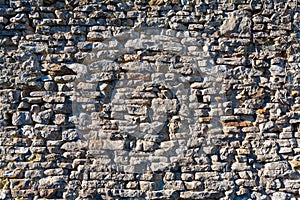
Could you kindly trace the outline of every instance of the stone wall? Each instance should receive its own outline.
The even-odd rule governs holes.
[[[296,0],[273,1],[237,0],[137,0],[133,1],[121,0],[68,0],[62,1],[44,0],[0,0],[0,157],[0,199],[207,199],[298,199],[300,188],[300,146],[300,70],[299,35],[300,9]]]

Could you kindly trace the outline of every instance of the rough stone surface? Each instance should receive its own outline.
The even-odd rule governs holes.
[[[300,198],[300,70],[299,35],[300,5],[296,0],[283,1],[223,0],[136,0],[132,1],[118,0],[36,0],[0,0],[0,199],[7,200],[65,199],[69,200],[104,199],[257,199],[292,200]]]

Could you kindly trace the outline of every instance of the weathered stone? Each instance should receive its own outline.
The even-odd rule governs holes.
[[[153,182],[144,181],[140,181],[140,187],[142,191],[149,191],[150,189],[150,191],[155,189],[156,184]]]
[[[122,1],[118,0],[103,1],[99,4],[94,1],[78,0],[10,1],[0,0],[0,194],[0,199],[219,199],[296,199],[299,192],[300,150],[298,146],[300,141],[299,124],[300,120],[299,65],[299,15],[296,1],[251,1],[233,0],[229,1],[151,0]]]
[[[253,115],[254,113],[255,112],[251,109],[241,108],[235,108],[234,110],[234,114],[241,115]]]
[[[282,200],[286,200],[294,198],[293,197],[293,195],[291,194],[286,193],[282,192],[276,192],[274,193],[273,193],[271,198],[275,200],[279,199]]]
[[[52,110],[44,110],[46,111],[37,112],[39,113],[34,113],[32,116],[33,121],[37,122],[38,123],[44,124],[48,124],[52,116]]]
[[[42,170],[27,170],[25,173],[25,178],[31,178],[31,179],[35,178],[39,178],[43,176],[43,174]]]
[[[230,15],[224,22],[220,28],[221,34],[229,35],[232,34],[240,35],[248,37],[250,36],[250,30],[251,25],[250,12],[246,11],[235,11],[231,13],[230,14]]]
[[[30,113],[25,111],[21,111],[14,113],[12,117],[12,124],[15,125],[29,125],[33,123],[32,118]]]
[[[224,195],[220,192],[213,192],[203,191],[199,192],[193,191],[187,191],[185,192],[181,192],[180,194],[180,198],[185,199],[217,199],[222,197]]]
[[[187,190],[193,190],[197,191],[205,189],[204,188],[204,186],[202,182],[198,181],[192,181],[190,182],[186,182],[184,183]]]
[[[147,195],[148,198],[153,199],[169,199],[173,198],[175,199],[179,197],[179,195],[177,191],[171,190],[159,190],[157,191],[147,191],[146,195]]]
[[[72,112],[72,106],[69,104],[55,104],[53,108],[53,111],[56,113],[62,113],[67,114]]]
[[[271,75],[276,76],[284,76],[285,74],[285,72],[284,67],[283,67],[279,65],[271,65],[270,69],[269,70],[271,74]]]
[[[65,180],[63,176],[52,176],[54,177],[49,177],[43,178],[38,181],[39,185],[38,186],[39,189],[62,189],[64,188],[66,184]]]
[[[63,169],[61,168],[58,168],[54,169],[48,169],[44,171],[44,174],[47,176],[52,176],[63,175],[64,173]]]
[[[299,156],[295,156],[292,161],[289,162],[293,168],[297,168],[300,167],[300,161]]]
[[[185,189],[183,181],[167,181],[169,182],[165,182],[164,189],[169,190],[174,189],[172,190],[180,191]]]
[[[64,114],[55,114],[54,117],[53,123],[57,125],[64,125],[66,123],[67,119],[66,115]]]
[[[57,140],[59,140],[61,138],[60,127],[55,125],[50,125],[36,124],[35,127],[35,129],[41,131],[41,133],[40,131],[42,137],[46,139]]]
[[[78,140],[80,141],[74,142],[68,142],[62,145],[61,148],[63,150],[73,152],[79,151],[81,149],[86,148],[86,145],[88,144],[81,142],[83,141]]]

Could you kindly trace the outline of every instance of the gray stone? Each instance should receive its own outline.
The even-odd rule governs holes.
[[[251,109],[241,108],[235,108],[234,110],[234,114],[239,115],[253,115],[254,113],[255,112]]]
[[[19,111],[15,113],[14,113],[12,117],[12,124],[15,125],[29,125],[33,123],[32,118],[30,112],[24,111]]]
[[[55,104],[53,108],[54,113],[61,113],[68,114],[72,112],[72,108],[71,104]]]
[[[37,182],[39,183],[38,186],[39,189],[63,189],[66,185],[65,178],[62,176],[51,176],[53,177],[48,177],[42,178]]]
[[[68,141],[72,141],[78,139],[78,134],[77,130],[73,129],[69,129],[62,132],[62,140]]]
[[[271,75],[276,76],[282,76],[286,75],[286,73],[284,67],[283,67],[279,65],[271,65],[270,69],[269,70],[271,74]]]
[[[250,36],[251,19],[249,17],[251,13],[247,11],[245,11],[239,10],[241,11],[236,11],[232,12],[228,18],[224,20],[223,24],[221,25],[220,30],[221,34],[228,35],[233,34],[237,35]]]
[[[69,0],[62,1],[0,0],[0,190],[0,199],[221,199],[296,199],[300,189],[299,178],[300,154],[299,142],[300,102],[299,43],[299,15],[296,1],[266,1],[262,2],[246,0],[215,1],[165,0],[138,0],[132,1],[110,0],[105,1]]]
[[[185,199],[218,199],[223,196],[222,193],[218,192],[201,191],[200,192],[196,191],[188,191],[184,192],[181,192],[180,194],[180,198]]]
[[[282,192],[276,192],[272,194],[271,198],[275,200],[288,200],[293,198],[293,195],[291,194],[286,193]]]
[[[43,111],[36,113],[35,112],[32,116],[33,121],[37,122],[38,123],[44,124],[48,124],[51,118],[53,113],[51,109]]]
[[[171,181],[165,182],[164,189],[169,190],[174,189],[172,190],[180,191],[185,189],[183,182],[184,181],[175,180],[177,181]]]
[[[37,170],[39,169],[35,170],[27,170],[25,173],[25,178],[31,178],[31,179],[35,178],[39,178],[43,176],[43,174],[42,170]]]
[[[35,53],[45,53],[47,51],[48,47],[48,45],[47,44],[42,42],[36,43],[24,43],[26,42],[20,44],[20,48],[25,49],[23,50],[28,50]]]
[[[40,131],[42,137],[46,139],[54,140],[58,140],[61,139],[60,127],[55,125],[48,125],[40,124],[36,124],[35,127],[35,129]]]
[[[53,169],[48,169],[44,171],[44,174],[47,176],[54,176],[63,175],[64,174],[64,170],[61,168],[57,168]]]
[[[76,152],[87,147],[87,144],[79,140],[80,141],[72,142],[68,142],[64,143],[61,147],[61,149],[65,151]]]
[[[179,193],[177,191],[171,190],[159,190],[157,191],[147,191],[147,193],[146,194],[148,198],[153,199],[177,199],[179,197]]]
[[[184,183],[187,190],[192,190],[196,191],[203,190],[204,188],[204,186],[202,182],[198,181],[189,181],[191,182],[186,182]]]
[[[155,182],[144,181],[140,181],[140,187],[142,191],[149,191],[150,189],[150,191],[155,189],[156,184],[155,183]]]
[[[20,100],[20,96],[21,92],[17,90],[9,92],[8,97],[8,102],[13,103],[18,103]]]

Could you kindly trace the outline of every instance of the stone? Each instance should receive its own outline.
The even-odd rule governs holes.
[[[136,0],[132,1],[112,0],[101,1],[73,0],[56,1],[52,0],[0,0],[0,199],[221,199],[298,199],[300,186],[299,181],[300,164],[299,153],[300,133],[299,128],[300,116],[299,29],[300,14],[297,9],[297,1],[269,1],[232,0],[228,1],[152,0]]]
[[[24,111],[21,111],[14,113],[12,117],[12,124],[15,125],[29,125],[33,123],[32,118],[30,112]]]
[[[19,103],[20,99],[21,92],[17,90],[13,91],[10,91],[8,95],[8,100],[7,98],[8,102],[13,103]]]
[[[63,125],[67,123],[67,118],[65,114],[55,114],[54,116],[53,123],[57,125]]]
[[[140,198],[142,195],[144,193],[138,190],[129,190],[125,189],[127,190],[121,189],[122,190],[117,189],[113,189],[115,190],[112,190],[112,193],[114,197],[130,198]]]
[[[70,142],[64,143],[61,147],[62,150],[72,152],[76,152],[82,149],[86,148],[87,144],[79,140],[79,141],[74,142]]]
[[[250,13],[251,12],[239,10],[241,11],[235,11],[229,14],[231,15],[225,20],[224,21],[220,28],[220,30],[221,34],[228,35],[233,34],[247,36],[249,37],[250,28],[251,24]]]
[[[202,182],[198,181],[189,181],[191,182],[186,182],[184,183],[186,188],[188,189],[186,190],[192,190],[196,191],[203,190],[204,188],[204,186]]]
[[[181,192],[180,194],[180,198],[185,199],[217,199],[223,196],[222,193],[216,192],[200,191],[201,192],[195,191],[187,191],[185,192]]]
[[[187,26],[183,25],[184,24],[173,22],[175,23],[169,23],[170,27],[174,30],[183,31],[187,30]]]
[[[36,53],[45,53],[47,51],[48,47],[48,45],[47,44],[42,42],[36,43],[24,43],[26,42],[20,44],[20,48],[24,48],[22,49],[26,50]]]
[[[40,131],[42,137],[46,139],[57,140],[59,140],[61,138],[60,127],[59,127],[55,125],[48,125],[40,124],[36,124],[35,127],[35,129]]]
[[[144,181],[140,181],[140,187],[142,191],[149,191],[150,189],[150,191],[155,189],[155,183],[153,182]]]
[[[270,66],[269,70],[271,74],[271,75],[276,76],[285,76],[286,74],[284,67],[283,67],[279,65],[271,65],[271,68]]]
[[[148,198],[153,199],[175,199],[179,197],[179,193],[177,191],[171,190],[159,190],[157,191],[147,191],[146,195],[147,195]]]
[[[169,190],[174,189],[172,190],[180,191],[185,189],[183,181],[179,181],[175,180],[177,181],[171,181],[165,182],[164,189]]]
[[[255,112],[251,109],[241,108],[235,108],[234,110],[234,114],[239,115],[253,115],[254,113]]]
[[[285,200],[292,199],[293,197],[293,195],[291,194],[286,193],[282,192],[276,192],[272,194],[271,198],[275,200]]]
[[[55,104],[53,108],[54,113],[60,113],[67,114],[72,112],[72,106],[69,104]]]
[[[51,118],[53,113],[51,109],[43,111],[36,113],[35,112],[32,116],[33,121],[37,122],[38,123],[44,124],[48,124]]]
[[[233,163],[232,165],[232,169],[235,171],[239,171],[250,170],[251,169],[250,166],[245,163]]]
[[[300,167],[300,161],[299,156],[295,156],[292,161],[289,162],[293,168],[297,168]]]
[[[42,170],[27,170],[25,173],[25,178],[33,178],[31,179],[35,178],[39,178],[43,176],[43,174]]]
[[[93,31],[89,32],[88,31],[87,37],[89,41],[103,41],[109,39],[109,36],[99,32]]]
[[[64,188],[66,184],[65,180],[63,176],[55,176],[51,177],[42,178],[37,182],[39,183],[38,188],[41,189],[62,189]]]
[[[44,174],[47,176],[52,176],[63,175],[64,174],[64,170],[61,168],[58,168],[54,169],[48,169],[44,171]]]

